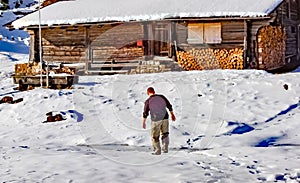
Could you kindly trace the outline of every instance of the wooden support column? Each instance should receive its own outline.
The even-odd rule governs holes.
[[[29,29],[25,30],[29,33],[30,37],[30,44],[29,57],[29,61],[32,62],[38,62],[40,61],[39,50],[39,33],[38,29],[34,29],[28,30]]]
[[[176,54],[176,49],[178,48],[175,48],[177,41],[177,37],[176,26],[176,22],[172,22],[171,25],[171,39],[170,37],[171,41],[171,59],[172,57],[173,61],[177,61]]]
[[[154,55],[154,46],[155,46],[154,42],[155,44],[154,39],[154,35],[153,26],[153,22],[152,22],[148,24],[148,45],[149,43],[148,50],[148,55],[149,57],[153,57]]]
[[[149,37],[148,32],[148,24],[147,22],[143,22],[143,33],[144,35],[143,40],[144,46],[143,44],[144,48],[144,56],[147,57],[149,54],[149,40],[148,35]],[[144,58],[146,59],[148,58]]]
[[[243,52],[244,56],[244,62],[243,67],[244,69],[249,67],[251,59],[250,57],[251,53],[251,22],[248,20],[244,20],[244,51],[243,49],[244,53]]]
[[[84,28],[85,38],[85,67],[87,71],[89,68],[89,62],[91,62],[93,58],[91,57],[93,57],[92,54],[91,46],[90,35],[89,28],[91,27],[86,27]]]
[[[35,61],[35,51],[36,53],[35,44],[36,46],[35,38],[36,34],[35,36],[35,31],[33,30],[27,30],[28,34],[29,32],[30,38],[29,53],[29,61],[31,62]]]

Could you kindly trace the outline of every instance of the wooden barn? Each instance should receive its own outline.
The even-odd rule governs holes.
[[[30,61],[39,61],[39,23],[41,21],[42,53],[43,60],[50,62],[75,63],[84,63],[86,73],[98,72],[107,73],[136,73],[154,70],[163,71],[172,64],[187,70],[218,69],[261,69],[271,71],[294,68],[300,64],[300,0],[168,0],[114,0],[110,2],[87,0],[74,0],[72,1],[60,1],[41,9],[41,20],[39,21],[39,12],[37,11],[17,20],[12,23],[13,28],[24,29],[30,34]]]

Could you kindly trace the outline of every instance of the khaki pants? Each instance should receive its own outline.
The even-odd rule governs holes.
[[[169,138],[169,120],[167,119],[165,119],[161,121],[152,121],[151,124],[151,130],[152,144],[154,148],[154,153],[159,154],[161,153],[160,141],[159,139],[161,135],[162,141],[162,148],[163,152],[167,153],[168,152]]]

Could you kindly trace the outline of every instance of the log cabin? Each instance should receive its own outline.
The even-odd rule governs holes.
[[[86,73],[93,72],[123,72],[127,73],[154,59],[157,56],[169,58],[168,62],[177,65],[186,70],[219,69],[260,69],[270,71],[276,71],[292,69],[300,65],[300,0],[168,0],[114,0],[110,2],[87,0],[75,0],[71,1],[59,1],[41,9],[41,18],[40,22],[38,10],[13,22],[12,26],[17,29],[25,29],[30,35],[30,54],[29,61],[39,61],[39,27],[41,27],[42,47],[42,59],[50,62],[73,63],[84,63]]]

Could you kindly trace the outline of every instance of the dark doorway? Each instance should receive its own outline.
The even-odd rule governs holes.
[[[161,56],[169,56],[171,39],[171,24],[169,23],[155,23],[153,24],[153,28],[154,48],[154,55]]]

